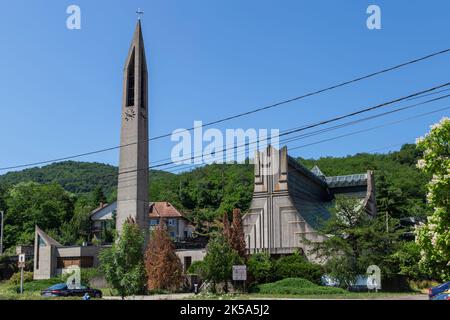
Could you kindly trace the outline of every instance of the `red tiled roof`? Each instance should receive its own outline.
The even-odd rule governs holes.
[[[176,218],[183,217],[183,216],[173,205],[168,202],[152,202],[154,203],[150,203],[149,210],[149,217],[152,218],[161,218],[159,217],[168,218]]]

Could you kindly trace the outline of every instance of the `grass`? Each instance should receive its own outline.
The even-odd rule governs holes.
[[[329,287],[321,286],[315,284],[305,279],[299,278],[289,278],[271,283],[261,284],[256,287],[256,292],[262,294],[268,294],[309,295],[343,294],[342,295],[349,293],[347,291],[340,288]]]
[[[215,294],[202,294],[186,298],[188,300],[251,300],[268,299],[272,300],[283,299],[332,299],[336,300],[355,299],[380,299],[401,297],[407,295],[412,295],[418,293],[390,292],[380,292],[376,293],[362,292],[348,292],[344,294],[321,294],[317,295],[303,294],[262,294],[258,293],[248,294],[221,294],[223,295]]]
[[[7,281],[0,283],[0,300],[60,300],[79,300],[81,297],[42,297],[40,294],[41,290],[58,283],[62,282],[61,278],[50,278],[52,279],[40,280],[34,280],[29,282],[25,282],[23,288],[23,293],[19,294],[20,286],[16,284],[12,284]]]
[[[241,300],[262,299],[348,299],[374,299],[393,298],[418,293],[407,293],[403,292],[399,293],[391,292],[352,292],[339,288],[320,286],[304,279],[298,278],[288,278],[276,282],[263,284],[257,286],[254,293],[232,294],[224,294],[220,295],[216,294],[201,294],[187,299],[203,300],[203,299],[207,300],[211,299],[216,300],[230,300],[237,299]]]

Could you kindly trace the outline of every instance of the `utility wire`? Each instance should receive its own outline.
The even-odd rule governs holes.
[[[332,90],[360,81],[374,77],[413,64],[450,52],[450,48],[439,51],[399,64],[395,66],[383,69],[379,71],[336,84],[319,90],[314,91],[286,100],[238,114],[203,124],[201,127],[205,127],[224,122],[241,117],[277,107],[286,104]],[[126,144],[92,151],[54,159],[24,164],[5,167],[0,168],[0,171],[17,169],[27,167],[36,166],[44,164],[69,160],[110,151],[137,144],[139,142],[133,142]],[[143,139],[142,143],[159,139],[171,136],[173,133],[168,133],[144,140]],[[197,127],[193,127],[186,130],[191,131],[201,126]]]
[[[371,120],[395,113],[402,111],[433,102],[450,97],[450,95],[447,95],[418,103],[402,107],[392,110],[374,115],[359,119],[351,121],[341,124],[305,133],[292,137],[280,140],[279,143],[284,144],[294,141],[307,138],[318,135],[335,130],[345,127],[358,124],[366,121]],[[187,166],[184,168],[180,168],[181,170],[190,168],[189,167],[193,165],[189,163],[190,164],[176,164],[172,166],[164,168],[165,171],[170,171],[170,169],[179,167],[180,166]],[[242,150],[235,153],[235,156],[241,155],[245,155],[247,152],[247,150]],[[267,142],[269,138],[257,140],[259,142]],[[220,150],[218,153],[221,154]],[[200,164],[196,164],[196,166]]]
[[[365,121],[370,120],[387,115],[408,109],[450,97],[450,94],[436,98],[418,103],[399,108],[379,114],[370,116],[365,118],[355,120],[327,128],[322,129],[290,138],[285,139],[280,141],[280,143],[290,141],[290,139],[294,139],[297,137],[307,137],[325,132],[334,130],[351,125],[353,125]],[[153,165],[173,159],[171,157],[153,161],[152,162]],[[276,135],[274,136],[268,137],[265,139],[259,139],[258,142],[266,142],[271,139],[279,137],[280,135]],[[203,150],[190,154],[186,159],[187,160],[196,155],[203,155]],[[288,129],[281,131],[281,135],[282,134],[286,132],[290,132],[295,129],[303,128],[306,126],[297,127]],[[234,144],[230,144],[226,146],[234,147]],[[439,91],[441,92],[446,91],[450,89]],[[427,96],[432,94],[428,94],[421,97]],[[410,98],[406,100],[411,100]]]
[[[364,132],[366,132],[381,128],[382,128],[400,123],[406,121],[414,119],[425,116],[442,111],[450,109],[450,107],[445,107],[434,111],[421,114],[403,119],[388,123],[382,125],[376,126],[345,134],[327,139],[322,140],[310,143],[303,145],[290,148],[291,151],[309,146],[315,145],[321,143],[327,142],[350,136]]]
[[[425,94],[450,85],[450,82],[440,85],[418,92],[399,98],[370,107],[339,116],[308,125],[304,126],[300,128],[284,132],[279,134],[278,137],[283,136],[302,131],[334,122],[357,115],[375,110],[416,96]],[[230,148],[225,148],[221,151],[217,151],[222,153],[229,150],[244,146],[244,147],[258,142],[257,140],[252,142],[246,143],[243,145]],[[158,168],[169,165],[173,164],[173,161],[164,163],[148,167],[151,169]],[[204,156],[202,155],[191,157],[191,160]]]
[[[430,115],[439,112],[450,109],[450,107],[445,107],[430,112],[424,113],[396,121],[392,122],[382,125],[377,126],[356,131],[338,136],[318,141],[299,146],[293,147],[289,147],[288,150],[290,151],[327,142],[362,133],[389,126],[390,126],[406,121]],[[175,171],[167,171],[173,173],[177,173],[178,171],[185,170],[194,169],[195,167],[199,167],[202,165],[191,165],[188,167],[175,169]],[[384,147],[383,149],[394,146],[402,145],[403,144],[390,145],[392,146]],[[369,153],[374,151],[381,150],[381,148],[376,150],[368,151]]]

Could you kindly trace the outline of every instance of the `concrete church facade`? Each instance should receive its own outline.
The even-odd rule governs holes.
[[[309,260],[316,261],[316,258],[308,253],[310,248],[301,240],[306,239],[313,242],[324,241],[323,236],[318,232],[319,224],[330,217],[329,209],[336,194],[341,194],[359,198],[367,213],[372,216],[376,216],[375,189],[373,172],[345,176],[325,177],[317,166],[310,171],[287,154],[287,147],[278,150],[269,145],[267,149],[256,153],[254,168],[255,172],[254,191],[250,209],[243,219],[245,238],[249,253],[262,252],[267,252],[273,255],[289,254],[297,250],[302,251]]]

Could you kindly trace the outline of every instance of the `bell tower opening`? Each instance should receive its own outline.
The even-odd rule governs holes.
[[[127,107],[134,106],[135,102],[135,48],[133,48],[133,49],[130,60],[127,70]]]

